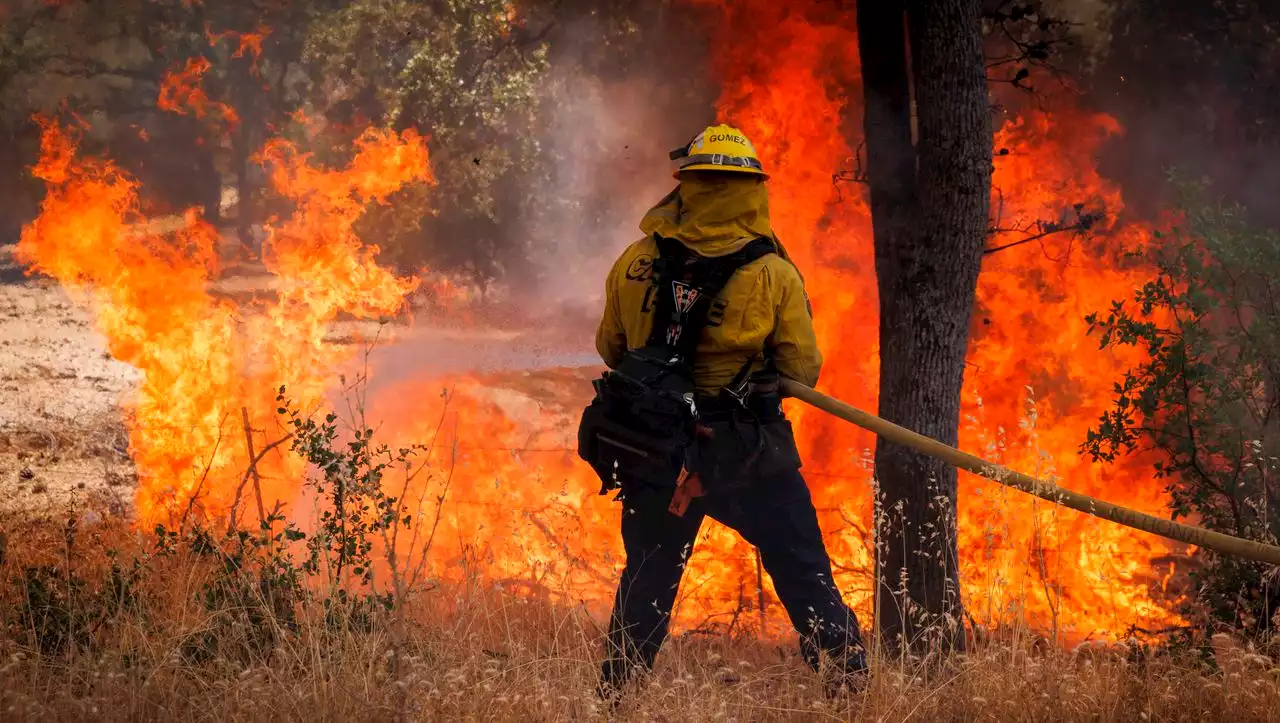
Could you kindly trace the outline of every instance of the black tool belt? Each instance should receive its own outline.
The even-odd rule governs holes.
[[[595,381],[596,397],[585,410],[579,428],[579,453],[593,468],[602,481],[601,494],[636,484],[674,488],[685,465],[686,450],[693,441],[695,419],[692,404],[694,383],[681,366],[671,364],[646,348],[628,354],[618,369]]]
[[[721,395],[707,396],[699,395],[695,400],[700,417],[713,416],[744,411],[762,421],[771,421],[783,417],[780,402],[780,397],[775,396],[771,399],[767,396],[749,394],[740,400]]]
[[[727,493],[744,490],[762,479],[800,468],[801,463],[791,424],[782,411],[781,398],[777,392],[776,375],[772,375],[773,385],[769,387],[770,375],[755,376],[739,395],[727,390],[714,397],[700,399],[697,404],[699,429],[690,456],[690,470],[698,473],[708,494]]]

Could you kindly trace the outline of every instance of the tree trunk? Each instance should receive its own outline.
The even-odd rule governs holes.
[[[251,143],[249,127],[246,121],[237,130],[233,145],[233,165],[236,175],[237,196],[236,213],[236,233],[242,248],[251,251],[254,257],[260,256],[260,252],[253,238],[252,228],[254,217],[254,187],[251,181],[250,170]]]
[[[904,35],[903,4],[863,0],[859,4],[859,30],[866,100],[865,123],[880,303],[880,414],[886,419],[955,446],[958,439],[960,401],[970,319],[988,223],[992,133],[981,43],[979,0],[909,0],[905,4],[909,41]],[[877,501],[877,621],[883,639],[890,645],[961,647],[964,643],[956,541],[957,472],[953,468],[900,446],[878,441],[875,460],[880,491]],[[908,77],[914,81],[918,141],[912,146]]]
[[[910,230],[909,226],[916,204],[916,163],[911,124],[910,76],[906,51],[906,26],[905,5],[902,0],[859,0],[857,7],[858,34],[864,97],[863,133],[866,142],[867,172],[870,183],[870,196],[877,250],[877,267],[881,264],[880,244],[882,239],[887,242]]]

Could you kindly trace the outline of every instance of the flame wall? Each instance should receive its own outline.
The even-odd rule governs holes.
[[[16,254],[31,270],[52,276],[92,309],[112,355],[139,368],[145,381],[128,404],[131,452],[139,471],[137,512],[142,523],[179,522],[193,513],[223,515],[243,502],[247,511],[248,435],[259,450],[283,434],[272,391],[286,383],[288,399],[305,410],[320,404],[339,367],[354,351],[326,340],[327,327],[342,314],[368,319],[396,312],[417,281],[398,278],[373,262],[378,249],[364,246],[351,229],[367,203],[381,203],[404,183],[431,179],[425,142],[418,134],[370,131],[359,140],[350,169],[322,170],[284,141],[273,142],[263,152],[277,192],[297,204],[294,216],[271,227],[265,262],[274,284],[270,295],[240,303],[213,295],[211,285],[218,273],[218,232],[193,213],[165,229],[141,214],[137,182],[109,161],[81,158],[75,132],[46,121],[42,143],[42,159],[34,173],[48,185],[40,216],[23,230]],[[291,499],[303,471],[297,459],[276,454],[263,460],[260,471],[268,481],[265,499]]]
[[[1144,459],[1107,468],[1084,461],[1076,451],[1091,423],[1110,402],[1111,384],[1135,359],[1098,351],[1083,322],[1085,314],[1126,296],[1145,280],[1145,270],[1120,264],[1122,255],[1149,242],[1142,224],[1120,224],[1124,199],[1096,170],[1100,145],[1121,130],[1111,118],[1064,107],[1049,113],[1031,107],[1005,116],[997,134],[994,184],[1001,227],[1059,218],[1076,201],[1107,209],[1107,217],[1089,241],[1066,236],[1011,248],[988,257],[980,282],[964,402],[963,447],[1026,472],[1059,479],[1069,487],[1156,514],[1167,514],[1166,498]],[[716,74],[723,85],[719,116],[750,134],[772,174],[770,189],[775,227],[805,274],[826,356],[822,388],[864,408],[875,409],[878,321],[869,213],[861,186],[832,178],[849,167],[854,151],[846,141],[845,118],[858,118],[857,40],[849,21],[815,3],[736,2],[708,8]],[[605,606],[620,562],[616,505],[592,495],[597,485],[568,450],[577,403],[585,403],[585,384],[562,375],[559,390],[518,378],[456,379],[394,392],[396,399],[429,398],[445,385],[456,392],[450,404],[405,411],[403,402],[386,408],[392,418],[418,417],[417,431],[428,434],[443,419],[457,425],[457,440],[449,439],[453,508],[443,508],[446,545],[439,552],[440,574],[457,573],[450,547],[479,557],[483,569],[501,579],[540,579],[543,589]],[[963,588],[971,613],[987,622],[1027,621],[1076,635],[1121,633],[1130,625],[1147,626],[1176,619],[1162,588],[1171,570],[1151,562],[1171,552],[1164,542],[964,476],[961,483],[960,534]],[[810,481],[842,589],[861,614],[870,613],[874,559],[870,538],[872,438],[813,411],[793,406]],[[677,616],[686,627],[741,619],[755,607],[756,562],[753,552],[723,528],[709,523],[686,577]],[[992,239],[993,247],[1022,238],[1012,231]]]
[[[146,380],[130,405],[132,450],[139,469],[138,518],[148,523],[186,514],[193,493],[211,516],[247,509],[243,409],[259,447],[280,435],[268,391],[283,381],[305,408],[322,403],[353,350],[333,344],[325,334],[341,315],[371,318],[395,312],[416,283],[383,270],[352,228],[365,204],[383,202],[403,184],[430,180],[425,143],[417,134],[367,133],[349,169],[321,169],[290,145],[273,141],[263,152],[277,191],[297,204],[295,216],[272,227],[265,261],[273,282],[272,296],[238,303],[211,295],[217,257],[214,231],[191,217],[174,236],[140,234],[136,183],[107,163],[78,159],[71,136],[50,125],[39,175],[50,187],[41,216],[25,229],[18,253],[32,267],[84,292],[116,356],[141,368]],[[1060,478],[1065,486],[1157,514],[1167,514],[1164,496],[1142,459],[1107,469],[1081,461],[1076,446],[1109,397],[1112,380],[1134,359],[1099,352],[1084,332],[1083,315],[1131,292],[1145,273],[1118,263],[1121,253],[1149,242],[1144,226],[1117,223],[1124,199],[1096,170],[1098,147],[1120,128],[1109,118],[1076,110],[1027,108],[1006,117],[997,135],[996,196],[1008,224],[1059,217],[1064,206],[1086,198],[1107,207],[1109,218],[1090,243],[1061,239],[1019,246],[989,257],[981,277],[967,379],[962,447],[1028,472]],[[594,369],[413,378],[377,391],[371,413],[391,440],[430,442],[429,468],[413,484],[408,497],[421,503],[419,529],[430,530],[432,574],[463,581],[473,574],[535,594],[606,609],[621,562],[617,505],[595,494],[598,484],[574,453],[574,430]],[[755,141],[769,170],[774,224],[806,277],[827,362],[822,387],[856,405],[874,409],[878,331],[870,224],[862,187],[834,180],[854,156],[845,123],[858,115],[857,44],[849,21],[822,3],[743,1],[728,5],[706,2],[722,119],[742,127]],[[1151,562],[1170,552],[1163,542],[962,477],[959,539],[965,600],[979,621],[1024,620],[1086,635],[1174,619],[1160,588],[1168,573]],[[793,406],[810,482],[842,590],[864,616],[871,611],[871,436]],[[677,616],[681,626],[757,624],[755,554],[729,531],[708,523],[682,589]],[[263,462],[266,502],[297,499],[302,471],[290,458],[274,454]],[[766,633],[785,630],[766,580]],[[617,238],[609,254],[633,239]]]

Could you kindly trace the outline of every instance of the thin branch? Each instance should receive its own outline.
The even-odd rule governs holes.
[[[1032,68],[1044,70],[1066,89],[1070,75],[1062,70],[1054,61],[1060,49],[1073,45],[1071,30],[1077,24],[1056,18],[1044,17],[1043,10],[1029,3],[1002,2],[998,7],[984,13],[984,17],[993,23],[995,32],[990,34],[1001,36],[1012,50],[1005,55],[987,56],[985,66],[988,71],[1010,65],[1022,65],[1011,77],[987,77],[990,83],[1007,83],[1027,93],[1037,94],[1034,88],[1025,82],[1030,78]]]
[[[261,522],[265,522],[266,517],[261,495],[260,482],[260,475],[256,466],[273,450],[291,439],[294,435],[290,433],[279,439],[266,445],[261,451],[255,454],[252,437],[252,431],[246,407],[242,407],[242,417],[250,461],[241,481],[237,488],[231,509],[228,530],[229,534],[235,531],[237,524],[238,508],[245,488],[251,478],[254,480]]]
[[[1204,485],[1217,490],[1227,498],[1235,524],[1237,533],[1240,533],[1241,516],[1238,502],[1233,491],[1228,492],[1215,482],[1203,467],[1198,448],[1199,442],[1192,417],[1194,406],[1191,384],[1188,374],[1186,353],[1180,355],[1179,377],[1183,400],[1188,443],[1190,450],[1190,466]],[[1174,313],[1175,320],[1180,327],[1183,321],[1175,308]]]
[[[437,497],[437,508],[431,531],[423,546],[420,558],[420,566],[425,568],[425,562],[434,542],[442,516],[441,511],[445,502],[450,489],[456,467],[457,450],[455,445],[450,461],[450,466],[440,493]],[[456,424],[454,437],[456,441]]]
[[[1079,220],[1075,224],[1065,225],[1050,223],[1039,223],[1040,232],[1015,241],[985,249],[982,254],[988,255],[1034,242],[1055,235],[1063,233],[1083,233],[1091,229],[1101,218],[1101,214],[1089,213],[1080,216]],[[1015,229],[992,228],[988,230],[992,235],[1000,233],[1006,233]]]
[[[526,517],[530,524],[539,530],[548,541],[555,545],[571,564],[571,566],[589,574],[599,582],[610,585],[615,581],[610,577],[602,574],[585,559],[569,551],[570,546],[565,543],[546,522],[535,513],[530,513]]]
[[[250,471],[253,478],[255,495],[260,518],[260,529],[266,525],[266,514],[261,489],[261,479],[255,464],[250,464]],[[247,407],[242,406],[242,417],[248,455],[251,460],[256,458],[253,442],[251,425]]]
[[[863,163],[863,154],[865,147],[865,139],[860,141],[851,159],[853,166],[852,171],[839,170],[832,174],[832,181],[837,187],[838,200],[843,200],[839,184],[844,183],[857,183],[864,184],[868,183],[868,176]]]
[[[520,37],[513,33],[512,38],[509,42],[499,44],[492,53],[478,62],[469,79],[469,84],[473,84],[486,69],[489,64],[496,60],[508,50],[515,50],[521,53],[527,48],[536,46],[542,43],[558,25],[557,20],[551,20],[538,32],[530,36]],[[552,16],[561,3],[557,2],[556,6],[551,9]]]
[[[205,467],[198,485],[189,498],[187,507],[181,519],[179,528],[185,528],[186,522],[198,499],[209,474],[221,443],[223,427],[229,414],[225,414],[219,425],[219,434],[208,462]]]

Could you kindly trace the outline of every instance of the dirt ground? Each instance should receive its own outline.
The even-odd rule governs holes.
[[[20,267],[11,258],[11,246],[0,246],[0,511],[54,509],[65,509],[67,504],[84,500],[96,508],[126,510],[132,495],[134,471],[128,455],[128,442],[119,402],[138,379],[135,369],[108,356],[105,340],[93,330],[89,314],[77,305],[54,281],[25,279]]]

